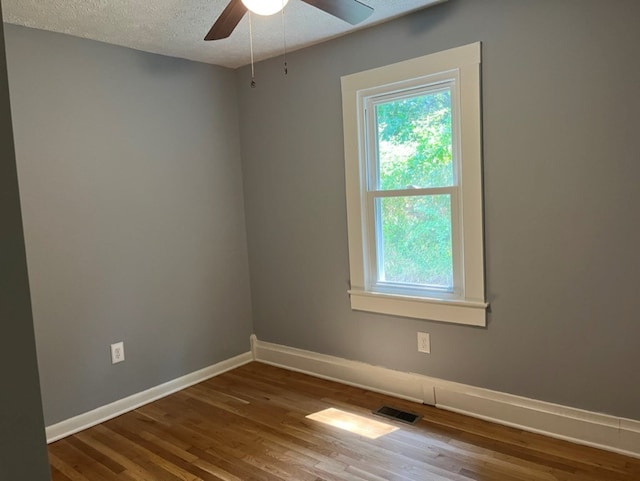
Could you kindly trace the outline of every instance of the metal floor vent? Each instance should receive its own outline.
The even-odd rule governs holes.
[[[383,406],[378,409],[372,413],[378,415],[392,419],[410,424],[414,424],[421,419],[420,415],[396,409],[389,406]]]

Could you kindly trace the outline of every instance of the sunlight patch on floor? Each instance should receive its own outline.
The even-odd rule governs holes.
[[[306,416],[306,418],[357,434],[364,436],[370,439],[375,439],[400,429],[391,425],[333,408],[329,408]]]

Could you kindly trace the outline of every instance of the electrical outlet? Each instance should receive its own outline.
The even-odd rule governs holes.
[[[422,332],[418,332],[417,334],[418,346],[418,351],[424,353],[430,353],[430,337],[429,333]]]
[[[111,352],[112,364],[116,364],[125,360],[124,349],[124,342],[119,342],[117,343],[111,344]]]

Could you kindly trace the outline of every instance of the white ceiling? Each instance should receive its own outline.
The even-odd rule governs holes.
[[[202,40],[229,0],[2,0],[3,15],[5,22],[87,38],[140,50],[235,68],[248,64],[250,59],[248,16],[246,15],[229,38],[210,42]],[[357,26],[353,26],[299,0],[291,0],[285,10],[285,25],[287,49],[294,50],[330,39],[364,27],[370,26],[446,0],[361,0],[376,9],[372,16]],[[282,15],[263,17],[253,15],[254,54],[256,61],[280,55],[283,51],[283,36]]]

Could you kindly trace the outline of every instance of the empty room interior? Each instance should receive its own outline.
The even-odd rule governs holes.
[[[5,347],[0,355],[4,385],[0,400],[0,481],[347,480],[640,480],[640,317],[638,313],[640,209],[640,3],[635,0],[481,0],[413,1],[414,9],[304,44],[297,36],[306,24],[339,21],[304,0],[290,0],[282,15],[260,17],[245,15],[229,40],[202,41],[227,1],[205,9],[200,2],[55,2],[44,18],[37,3],[2,0],[6,72],[2,81],[2,319]],[[398,159],[427,117],[435,123],[448,119],[445,184],[384,186],[390,165],[409,165]],[[402,276],[441,247],[444,275],[413,282]],[[407,129],[395,124],[398,109],[418,99],[431,109]],[[109,34],[112,27],[135,32],[135,46],[92,36],[92,28]],[[372,413],[381,405],[419,415],[414,424]],[[169,26],[183,17],[202,19],[195,46],[182,48],[190,21]],[[417,248],[416,232],[445,229],[437,247]],[[447,212],[433,221],[415,213],[424,205],[439,205]],[[374,436],[348,430],[358,420],[384,430]],[[407,217],[392,226],[395,204]],[[85,22],[76,32],[63,26],[76,20]],[[382,11],[386,2],[362,2]]]

